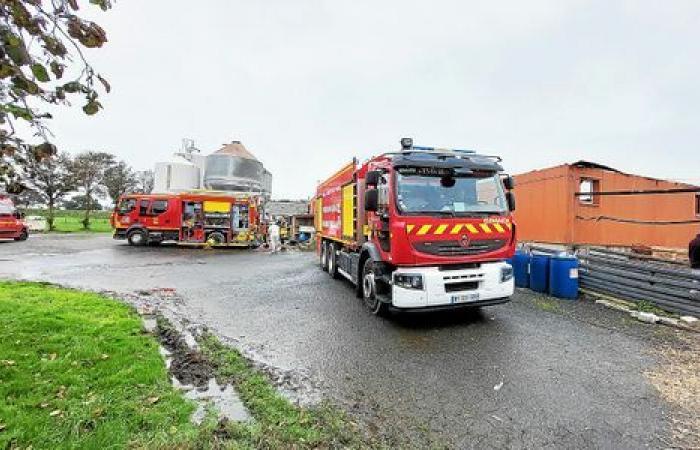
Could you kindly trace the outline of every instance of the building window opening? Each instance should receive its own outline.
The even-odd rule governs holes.
[[[698,217],[700,217],[700,194],[696,194],[695,197],[695,215]]]
[[[600,192],[600,181],[593,179],[582,178],[579,187],[579,203],[586,205],[599,205],[599,195],[593,195]]]

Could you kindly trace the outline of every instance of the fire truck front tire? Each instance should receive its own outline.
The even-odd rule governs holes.
[[[337,261],[337,255],[336,246],[334,243],[330,243],[327,247],[327,251],[328,271],[329,275],[333,278],[336,279],[340,278],[338,270]]]
[[[28,239],[29,235],[27,230],[25,229],[23,229],[18,237],[15,238],[15,241],[24,241]]]
[[[128,233],[127,238],[129,245],[134,246],[142,246],[146,244],[148,240],[148,235],[146,230],[142,230],[136,229],[138,230],[133,230]]]
[[[377,285],[373,268],[374,263],[371,258],[367,258],[364,264],[362,274],[362,293],[363,301],[372,314],[379,316],[386,316],[389,309],[388,305],[380,300],[377,295]]]
[[[320,266],[323,271],[328,271],[328,243],[324,241],[321,242],[320,257]]]

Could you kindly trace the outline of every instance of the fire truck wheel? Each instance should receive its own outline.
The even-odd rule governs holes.
[[[331,277],[335,279],[339,278],[337,263],[336,247],[334,243],[330,243],[327,248],[328,273]]]
[[[321,245],[320,264],[321,268],[324,272],[328,270],[328,243],[323,241],[322,241]]]
[[[148,239],[147,238],[147,232],[144,230],[133,230],[128,234],[127,239],[129,245],[136,246],[142,246],[146,244]]]
[[[208,235],[207,242],[211,242],[214,245],[220,245],[226,243],[226,238],[223,233],[219,232],[214,232]]]
[[[28,239],[29,235],[26,229],[23,229],[19,236],[14,240],[18,241],[24,241]]]
[[[385,316],[388,311],[388,306],[377,297],[377,287],[373,267],[374,262],[368,258],[364,263],[362,275],[362,286],[363,300],[365,304],[369,309],[372,314],[379,316]]]

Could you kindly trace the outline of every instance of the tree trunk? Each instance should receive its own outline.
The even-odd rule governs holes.
[[[84,230],[88,230],[89,229],[90,221],[90,211],[91,203],[90,205],[91,197],[91,191],[86,190],[85,199],[86,204],[85,205],[85,213],[83,221],[83,226]]]
[[[48,231],[54,231],[54,200],[53,198],[49,198],[48,205],[48,214],[46,220],[47,218]]]

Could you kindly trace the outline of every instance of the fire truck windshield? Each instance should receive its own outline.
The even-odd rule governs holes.
[[[436,176],[428,176],[406,175],[396,172],[397,202],[399,212],[407,214],[424,214],[428,213],[458,215],[487,214],[503,214],[507,212],[507,205],[502,184],[498,175],[492,174],[481,176],[458,177],[447,179]]]

